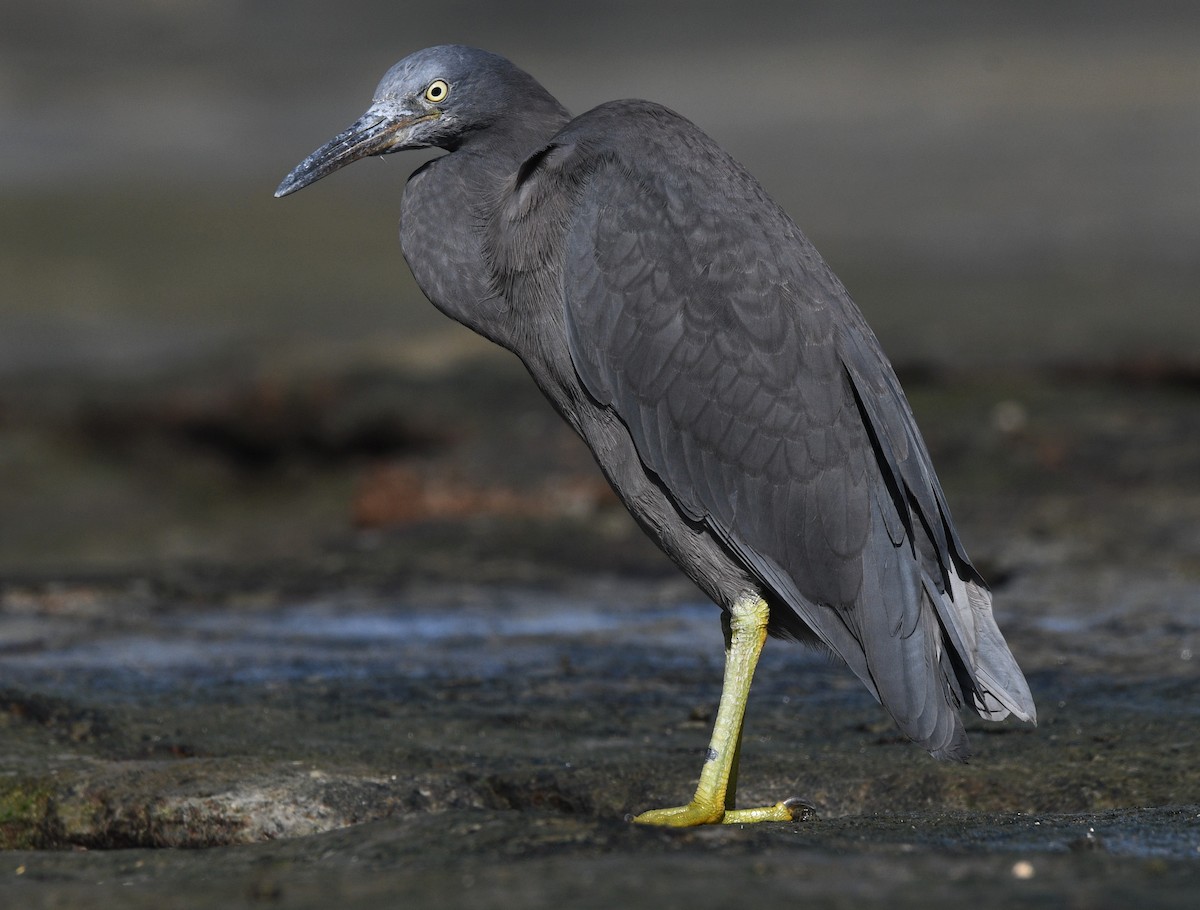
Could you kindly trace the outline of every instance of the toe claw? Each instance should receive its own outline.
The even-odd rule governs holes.
[[[807,801],[797,797],[793,797],[784,801],[781,805],[786,808],[790,814],[793,821],[802,821],[818,817],[816,807]]]

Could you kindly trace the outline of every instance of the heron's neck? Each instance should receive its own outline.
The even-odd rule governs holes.
[[[471,136],[454,150],[419,169],[408,181],[401,207],[401,245],[417,283],[435,306],[447,315],[502,346],[512,349],[511,322],[507,301],[496,295],[480,234],[507,181],[526,158],[549,141],[569,121],[569,114],[548,95],[551,104],[534,107],[529,113]]]
[[[569,122],[571,116],[553,96],[543,92],[541,96],[524,100],[519,109],[499,116],[484,129],[465,135],[454,150],[454,154],[478,154],[489,162],[489,170],[497,167],[510,172],[529,155],[545,144]]]

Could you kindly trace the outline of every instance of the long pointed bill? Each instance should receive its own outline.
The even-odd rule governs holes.
[[[414,122],[409,118],[383,116],[374,111],[368,111],[358,121],[312,153],[293,169],[278,187],[274,196],[282,197],[302,189],[333,172],[361,158],[399,150],[402,146],[398,134]]]

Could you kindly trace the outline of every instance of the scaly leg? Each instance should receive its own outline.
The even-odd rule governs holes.
[[[645,811],[632,820],[637,823],[680,827],[714,823],[744,823],[766,821],[790,821],[803,816],[808,808],[797,800],[789,800],[765,807],[738,810],[733,808],[744,715],[753,674],[766,637],[769,609],[765,601],[756,595],[747,594],[738,600],[724,623],[726,642],[726,661],[722,692],[712,735],[697,789],[690,803],[685,806]]]

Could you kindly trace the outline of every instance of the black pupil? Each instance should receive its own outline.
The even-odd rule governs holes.
[[[438,100],[443,96],[444,90],[440,84],[436,84],[430,87],[429,92],[431,99]]]

